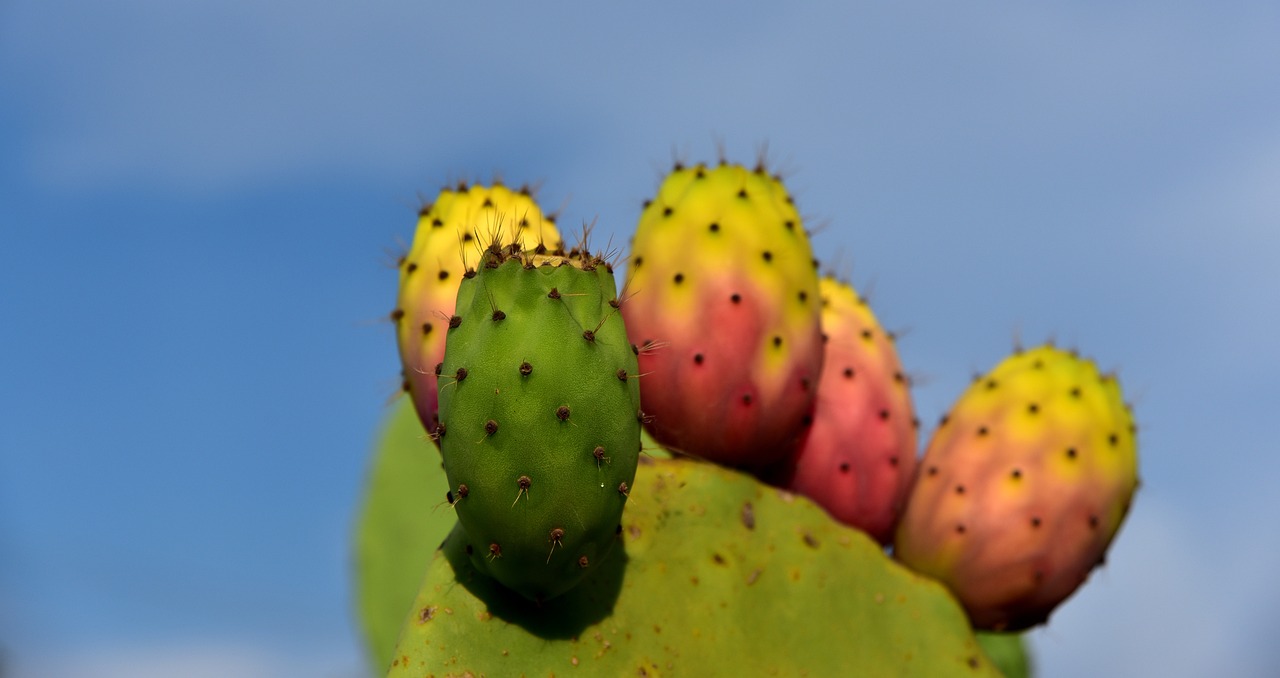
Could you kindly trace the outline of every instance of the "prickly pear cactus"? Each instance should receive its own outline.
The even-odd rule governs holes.
[[[529,599],[543,602],[561,594],[605,562],[633,481],[640,448],[639,395],[636,357],[626,337],[609,263],[586,253],[541,258],[495,244],[486,252],[475,274],[462,282],[455,315],[450,319],[445,357],[440,368],[440,424],[436,433],[449,482],[451,503],[455,506],[473,566]]]
[[[617,553],[597,574],[560,598],[538,606],[513,596],[474,569],[474,559],[465,555],[466,535],[455,530],[435,558],[406,621],[389,676],[584,674],[614,676],[804,675],[999,676],[971,633],[960,608],[941,586],[892,563],[864,533],[836,524],[810,502],[764,485],[738,472],[681,458],[642,464],[636,479],[636,501],[626,507]]]
[[[454,311],[459,284],[468,270],[474,270],[484,245],[496,240],[502,244],[517,243],[526,250],[534,250],[540,246],[554,250],[562,245],[560,236],[552,220],[545,216],[526,187],[515,191],[498,184],[490,186],[461,184],[442,190],[434,202],[420,210],[417,228],[410,250],[399,263],[400,282],[397,305],[391,316],[396,324],[398,346],[403,367],[403,388],[412,398],[420,418],[428,431],[434,431],[437,417],[437,385],[434,366],[443,359],[448,322]]]
[[[914,570],[943,581],[964,604],[976,628],[1016,630],[1043,622],[1051,611],[1082,584],[1104,555],[1127,513],[1137,485],[1136,428],[1115,376],[1100,374],[1094,363],[1048,345],[1014,354],[970,386],[939,425],[927,449],[895,541],[895,556]]]
[[[916,469],[916,420],[913,412],[909,385],[890,334],[881,327],[865,300],[850,286],[827,276],[820,280],[825,359],[811,423],[799,447],[774,474],[777,483],[811,498],[838,520],[861,529],[883,544],[890,542]]]
[[[758,468],[781,459],[794,443],[814,397],[822,362],[817,280],[813,258],[801,220],[783,184],[762,170],[727,164],[712,168],[702,165],[675,168],[642,213],[632,248],[625,291],[630,301],[623,308],[632,341],[641,347],[642,393],[652,433],[663,444],[697,457],[733,466]]]
[[[393,409],[375,452],[368,476],[366,491],[356,528],[355,582],[359,616],[375,674],[383,674],[389,665],[404,616],[412,604],[425,571],[435,551],[458,521],[444,499],[448,487],[438,451],[428,437],[409,401],[403,398]]]

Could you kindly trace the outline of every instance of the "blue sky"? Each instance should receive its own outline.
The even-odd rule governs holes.
[[[714,160],[719,139],[732,159],[751,162],[762,143],[788,178],[822,258],[867,291],[884,323],[906,331],[899,349],[914,375],[920,418],[935,422],[974,372],[990,368],[1014,343],[1056,338],[1117,369],[1138,411],[1144,487],[1106,567],[1033,638],[1043,675],[1273,675],[1280,672],[1280,600],[1279,461],[1273,436],[1280,288],[1280,13],[1271,2],[1044,6],[815,3],[797,6],[654,2],[630,6],[493,4],[125,1],[46,3],[17,0],[0,7],[0,642],[19,676],[169,675],[197,664],[214,676],[361,675],[363,661],[349,601],[349,534],[371,441],[399,371],[389,324],[395,281],[386,253],[411,238],[416,204],[455,178],[542,182],[541,200],[570,226],[598,218],[597,236],[623,244],[671,158]]]

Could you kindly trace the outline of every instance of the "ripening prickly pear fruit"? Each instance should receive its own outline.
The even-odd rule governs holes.
[[[798,449],[780,465],[773,482],[813,499],[839,521],[865,531],[883,545],[891,540],[916,468],[916,427],[909,387],[891,335],[881,327],[864,299],[850,286],[827,276],[819,281],[825,349],[823,369],[811,423]]]
[[[443,359],[449,319],[453,316],[460,280],[476,266],[483,248],[495,240],[502,244],[517,243],[525,250],[535,250],[539,245],[553,250],[562,246],[561,238],[552,220],[543,213],[526,187],[513,191],[499,184],[489,186],[461,184],[441,191],[433,204],[424,207],[419,214],[417,229],[409,252],[399,263],[400,282],[397,305],[391,316],[397,327],[397,338],[403,369],[403,389],[410,394],[419,417],[429,432],[435,430],[437,413],[437,383],[433,367]]]
[[[640,397],[635,356],[627,339],[610,264],[585,252],[544,258],[496,246],[486,252],[474,276],[462,281],[440,372],[440,423],[436,432],[451,490],[448,499],[454,505],[475,567],[531,600],[546,601],[570,589],[608,556],[634,479],[640,448]]]
[[[725,164],[712,168],[676,166],[643,212],[633,241],[623,310],[632,341],[640,347],[641,389],[652,435],[662,444],[691,455],[732,466],[760,468],[783,458],[794,444],[813,401],[822,362],[816,267],[801,219],[781,182],[763,170]]]
[[[1115,376],[1099,373],[1093,362],[1050,346],[1015,353],[970,386],[939,426],[928,446],[895,539],[894,556],[914,570],[944,582],[964,605],[976,629],[1017,630],[1044,622],[1051,611],[1081,585],[1095,566],[1101,563],[1129,508],[1137,483],[1136,428]]]

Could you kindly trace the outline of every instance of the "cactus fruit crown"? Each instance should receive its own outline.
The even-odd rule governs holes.
[[[1102,560],[1129,509],[1137,484],[1136,426],[1114,375],[1100,373],[1093,362],[1049,345],[1011,355],[986,375],[975,380],[938,426],[921,462],[920,475],[896,535],[895,554],[905,564],[948,585],[966,607],[977,628],[1016,630],[1043,622],[1054,607],[1073,592]]]
[[[454,311],[459,284],[467,276],[475,274],[476,255],[488,241],[516,245],[528,251],[561,249],[563,244],[552,217],[543,213],[527,186],[513,191],[497,182],[490,186],[460,184],[442,190],[433,203],[421,207],[411,248],[399,261],[399,293],[396,307],[392,312],[403,370],[402,387],[412,398],[421,420],[428,431],[434,431],[437,408],[437,383],[433,368],[443,358],[447,328]]]
[[[619,311],[611,262],[584,249],[528,252],[518,245],[494,242],[482,253],[475,275],[462,281],[439,375],[440,424],[434,435],[440,447],[454,505],[476,568],[530,599],[543,602],[568,590],[609,554],[634,475],[640,448],[638,369]]]
[[[722,163],[719,167],[679,166],[665,178],[655,198],[642,211],[632,247],[626,290],[632,297],[625,311],[628,328],[641,349],[641,369],[654,377],[642,384],[647,412],[653,415],[652,433],[659,442],[691,455],[733,466],[762,468],[785,455],[814,396],[822,359],[816,266],[800,216],[782,183],[762,169]]]

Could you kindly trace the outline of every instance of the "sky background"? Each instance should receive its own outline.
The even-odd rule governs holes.
[[[365,665],[351,603],[350,536],[373,436],[399,381],[392,326],[395,252],[411,239],[418,204],[455,178],[541,182],[540,200],[570,228],[597,218],[600,242],[624,243],[672,159],[714,161],[720,143],[731,160],[753,163],[762,144],[796,196],[821,258],[868,292],[883,323],[899,330],[921,420],[935,423],[975,372],[988,370],[1014,346],[1054,338],[1117,370],[1139,417],[1143,488],[1106,566],[1032,638],[1042,675],[1280,675],[1280,460],[1274,440],[1280,309],[1280,13],[1275,3],[980,4],[647,2],[643,3],[350,3],[138,0],[62,2],[0,1],[0,654],[16,676],[362,676]]]

